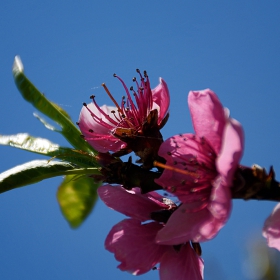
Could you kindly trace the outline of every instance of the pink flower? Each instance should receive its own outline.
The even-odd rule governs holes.
[[[144,195],[140,193],[139,189],[135,189],[128,191],[119,186],[114,186],[106,185],[98,188],[98,193],[100,197],[106,205],[130,217],[130,219],[126,219],[117,224],[112,228],[107,237],[105,243],[106,249],[115,254],[115,258],[120,262],[119,269],[130,272],[135,275],[139,275],[147,272],[154,268],[156,264],[160,263],[160,267],[159,271],[161,280],[169,280],[174,278],[179,280],[188,279],[196,280],[203,279],[203,260],[197,255],[188,242],[178,246],[159,245],[155,243],[155,238],[157,234],[164,226],[161,222],[151,221],[151,213],[163,210],[171,210],[176,206],[168,200],[154,192]]]
[[[168,88],[164,80],[160,78],[160,83],[155,89],[151,90],[149,79],[145,71],[143,78],[139,70],[137,70],[141,79],[140,85],[135,78],[133,79],[137,87],[136,91],[131,87],[132,94],[134,95],[135,101],[133,101],[129,91],[122,79],[115,75],[122,83],[127,95],[126,100],[123,98],[120,105],[116,102],[107,88],[104,83],[103,85],[106,91],[116,106],[117,107],[112,107],[104,105],[100,107],[97,104],[93,96],[91,96],[93,102],[89,104],[84,103],[84,106],[81,111],[78,124],[86,141],[88,141],[98,152],[106,152],[110,151],[115,152],[125,148],[128,144],[120,138],[134,136],[143,133],[142,128],[148,117],[154,109],[157,113],[152,115],[154,116],[156,122],[156,126],[160,129],[165,123],[167,117],[170,100]]]
[[[208,89],[200,91],[190,91],[188,98],[188,102],[195,131],[195,135],[189,134],[177,135],[166,140],[161,146],[159,151],[159,155],[167,160],[166,165],[172,167],[169,169],[165,169],[161,177],[155,181],[181,200],[182,204],[177,211],[174,212],[163,229],[158,232],[156,241],[160,244],[179,244],[189,240],[196,242],[206,241],[214,237],[225,223],[229,216],[231,208],[231,196],[229,187],[233,186],[232,185],[234,174],[241,158],[243,151],[243,143],[244,139],[242,127],[236,120],[230,118],[227,110],[224,109],[215,93]]]
[[[274,209],[271,215],[266,219],[263,230],[263,235],[267,240],[269,248],[270,247],[278,249],[280,252],[280,203],[278,203]]]

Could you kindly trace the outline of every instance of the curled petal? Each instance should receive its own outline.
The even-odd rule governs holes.
[[[104,153],[110,151],[116,152],[127,145],[124,142],[112,135],[112,132],[115,127],[111,122],[110,119],[117,122],[116,117],[111,113],[113,110],[117,111],[117,108],[104,105],[100,107],[99,111],[94,104],[92,103],[87,105],[87,109],[84,105],[80,113],[79,120],[79,127],[81,131],[84,136],[86,141],[98,151]],[[100,111],[101,109],[108,117],[107,119]],[[94,113],[95,116],[92,116],[89,110]]]
[[[217,155],[218,155],[222,144],[222,138],[224,129],[226,122],[226,118],[223,107],[215,93],[209,89],[198,91],[189,91],[188,102],[193,124],[196,135],[200,137],[205,137]]]
[[[160,201],[161,196],[153,192],[146,195],[142,195],[139,189],[135,188],[129,191],[120,186],[105,185],[98,188],[98,194],[102,201],[109,207],[129,217],[137,219],[141,221],[146,221],[151,219],[150,214],[153,212],[169,208],[169,206]]]
[[[227,123],[225,127],[223,138],[223,142],[220,153],[217,159],[216,164],[217,169],[219,173],[223,176],[225,185],[231,186],[234,174],[242,156],[244,147],[244,133],[242,127],[240,123],[234,119],[229,118]]]
[[[219,231],[224,225],[228,219],[231,209],[231,197],[229,188],[222,185],[222,181],[220,177],[218,177],[213,184],[211,195],[209,201],[201,201],[189,203],[184,203],[172,214],[164,228],[158,232],[156,240],[159,244],[175,245],[184,243],[189,240],[196,242],[201,242],[209,240],[216,236]]]
[[[135,275],[139,275],[147,272],[153,268],[160,260],[161,257],[169,246],[158,245],[153,241],[157,232],[163,225],[153,222],[142,225],[139,220],[131,219],[126,219],[115,225],[109,233],[105,241],[105,248],[115,254],[116,259],[121,262],[118,268],[124,271],[127,271]]]
[[[263,235],[267,240],[269,248],[270,247],[275,248],[280,251],[280,203],[278,203],[274,209],[272,213],[267,219],[265,222],[263,230]]]
[[[160,267],[160,280],[168,280],[172,279],[181,280],[189,279],[194,280],[203,280],[203,275],[204,265],[203,261],[194,251],[191,247],[189,243],[184,244],[186,245],[182,245],[179,251],[174,249],[173,247],[170,247],[168,251],[164,255],[161,260]]]
[[[152,90],[152,94],[153,104],[152,110],[155,109],[159,110],[158,111],[158,124],[160,124],[166,115],[167,115],[170,103],[170,97],[168,88],[166,83],[161,77],[160,79],[160,83],[157,87]]]

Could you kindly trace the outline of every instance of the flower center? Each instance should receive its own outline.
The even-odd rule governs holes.
[[[166,164],[154,162],[154,165],[165,169],[162,175],[157,181],[164,189],[174,194],[183,202],[190,202],[208,200],[212,187],[212,182],[215,178],[217,174],[216,168],[215,166],[216,154],[206,140],[202,137],[198,137],[192,134],[182,134],[168,139],[163,145],[159,154],[167,160]]]
[[[95,100],[95,96],[93,95],[90,97],[101,117],[97,115],[94,111],[89,108],[86,103],[83,104],[87,109],[91,115],[94,121],[107,128],[111,130],[113,134],[120,137],[129,136],[132,134],[136,134],[140,132],[145,121],[153,106],[152,93],[148,76],[146,70],[143,77],[139,69],[136,70],[140,77],[140,84],[134,76],[133,81],[136,85],[136,90],[132,87],[130,87],[130,91],[129,90],[124,82],[120,77],[115,74],[114,75],[122,84],[124,88],[126,93],[126,97],[123,96],[121,103],[119,104],[115,99],[104,82],[102,85],[104,89],[117,108],[117,113],[115,110],[111,110],[110,114],[106,113],[103,109],[99,107]],[[130,92],[132,91],[135,101],[133,101]]]

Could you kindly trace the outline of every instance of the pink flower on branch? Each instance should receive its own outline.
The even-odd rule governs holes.
[[[155,238],[159,230],[163,228],[165,224],[151,220],[152,213],[160,213],[160,211],[170,211],[171,213],[176,209],[176,205],[171,202],[167,199],[154,192],[144,195],[143,196],[137,188],[128,191],[119,186],[104,185],[98,189],[98,194],[107,206],[124,214],[130,217],[130,219],[126,219],[117,224],[112,228],[107,237],[105,243],[106,249],[113,253],[118,261],[120,261],[119,269],[138,275],[148,272],[152,269],[159,263],[160,265],[159,271],[161,280],[178,279],[178,280],[189,279],[198,280],[203,279],[203,262],[193,249],[188,241],[176,246],[160,245],[155,242]]]
[[[158,232],[157,237],[158,244],[169,244],[180,243],[190,240],[197,242],[205,241],[214,237],[226,222],[229,216],[231,208],[231,199],[230,188],[233,183],[234,174],[237,168],[243,152],[244,138],[242,127],[237,121],[229,117],[228,110],[224,109],[215,93],[208,89],[201,91],[191,91],[188,97],[188,101],[195,133],[196,134],[189,134],[177,135],[166,140],[161,146],[158,154],[166,160],[165,170],[159,179],[154,180],[166,190],[172,193],[178,197],[182,203],[178,210],[174,212],[163,229]]]
[[[100,152],[106,152],[110,151],[115,152],[122,150],[127,153],[133,150],[142,158],[141,151],[150,147],[141,147],[148,143],[139,143],[135,144],[135,138],[140,138],[144,136],[153,136],[161,138],[159,131],[167,121],[170,99],[167,85],[163,79],[160,79],[160,83],[153,91],[150,86],[150,82],[146,72],[144,70],[144,78],[141,74],[139,70],[137,70],[140,76],[140,83],[134,78],[136,89],[132,87],[129,90],[121,78],[116,75],[113,75],[119,79],[125,89],[126,95],[119,104],[112,96],[105,84],[103,86],[105,90],[112,100],[116,107],[111,107],[104,105],[100,107],[97,104],[94,96],[91,96],[93,102],[89,104],[84,103],[84,106],[81,111],[78,124],[84,136],[85,140],[89,142],[94,148]],[[133,102],[132,94],[135,97]],[[161,145],[162,140],[158,145]]]

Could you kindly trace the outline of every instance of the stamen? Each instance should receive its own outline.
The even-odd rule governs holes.
[[[153,164],[154,166],[159,167],[173,171],[186,175],[192,176],[196,178],[199,178],[199,175],[197,173],[188,171],[186,170],[184,170],[163,164],[157,161],[154,161]]]
[[[138,111],[134,104],[128,89],[126,85],[122,79],[118,76],[115,74],[114,73],[114,77],[116,77],[122,84],[126,92],[127,96],[127,103],[128,105],[131,109],[131,113],[134,115],[135,119],[139,119],[137,118],[138,114]]]
[[[116,106],[119,112],[123,113],[123,112],[114,98],[110,92],[104,82],[102,85],[106,92],[109,96]]]

